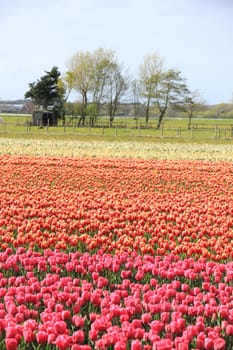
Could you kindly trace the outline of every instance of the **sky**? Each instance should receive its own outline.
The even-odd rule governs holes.
[[[0,0],[0,100],[6,100],[21,99],[29,88],[29,84],[36,81],[55,65],[63,75],[68,69],[68,62],[74,54],[80,51],[93,51],[99,48],[110,49],[114,51],[118,59],[133,77],[137,78],[139,66],[147,55],[156,53],[163,57],[167,68],[172,68],[180,70],[190,90],[199,92],[203,101],[208,104],[215,104],[232,102],[233,86],[233,0]],[[78,99],[74,91],[71,96],[71,100]]]

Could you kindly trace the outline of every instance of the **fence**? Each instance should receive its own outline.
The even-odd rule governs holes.
[[[25,134],[33,136],[46,135],[46,134],[58,136],[65,135],[87,136],[106,137],[131,137],[160,138],[201,139],[216,139],[233,140],[233,124],[191,124],[190,127],[186,126],[180,127],[172,127],[162,124],[159,130],[155,125],[147,125],[140,123],[136,125],[132,123],[114,123],[114,125],[110,125],[109,123],[103,123],[99,124],[94,127],[88,126],[78,126],[77,123],[54,126],[33,126],[30,122],[22,123],[15,123],[5,122],[0,124],[0,135],[10,136],[13,135],[25,135]]]

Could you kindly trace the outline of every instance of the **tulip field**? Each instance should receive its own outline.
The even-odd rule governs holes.
[[[0,154],[0,349],[15,350],[66,350],[129,350],[233,350],[233,163],[229,161],[130,158],[53,156]]]

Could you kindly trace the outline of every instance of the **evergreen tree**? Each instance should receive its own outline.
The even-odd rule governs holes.
[[[54,113],[58,113],[58,117],[63,117],[64,111],[64,94],[65,92],[62,84],[60,80],[60,73],[57,67],[54,66],[49,72],[44,72],[47,73],[35,82],[29,84],[29,90],[25,94],[25,99],[31,99],[33,103],[42,107],[46,109],[50,106],[52,106]]]

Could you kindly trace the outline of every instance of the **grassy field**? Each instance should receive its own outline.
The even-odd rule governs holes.
[[[210,119],[196,118],[192,120],[191,128],[188,128],[188,123],[187,118],[165,118],[160,130],[156,129],[157,120],[154,118],[150,119],[149,128],[145,128],[145,120],[141,117],[137,122],[132,118],[115,118],[113,125],[110,129],[108,122],[108,118],[100,118],[98,121],[98,127],[77,127],[77,121],[70,122],[71,118],[67,117],[67,124],[64,126],[60,125],[56,127],[49,127],[27,126],[31,120],[31,116],[5,116],[1,116],[3,122],[0,125],[0,137],[21,138],[46,139],[50,137],[63,140],[80,140],[87,141],[91,140],[120,141],[167,142],[177,142],[218,143],[233,143],[233,119]]]

